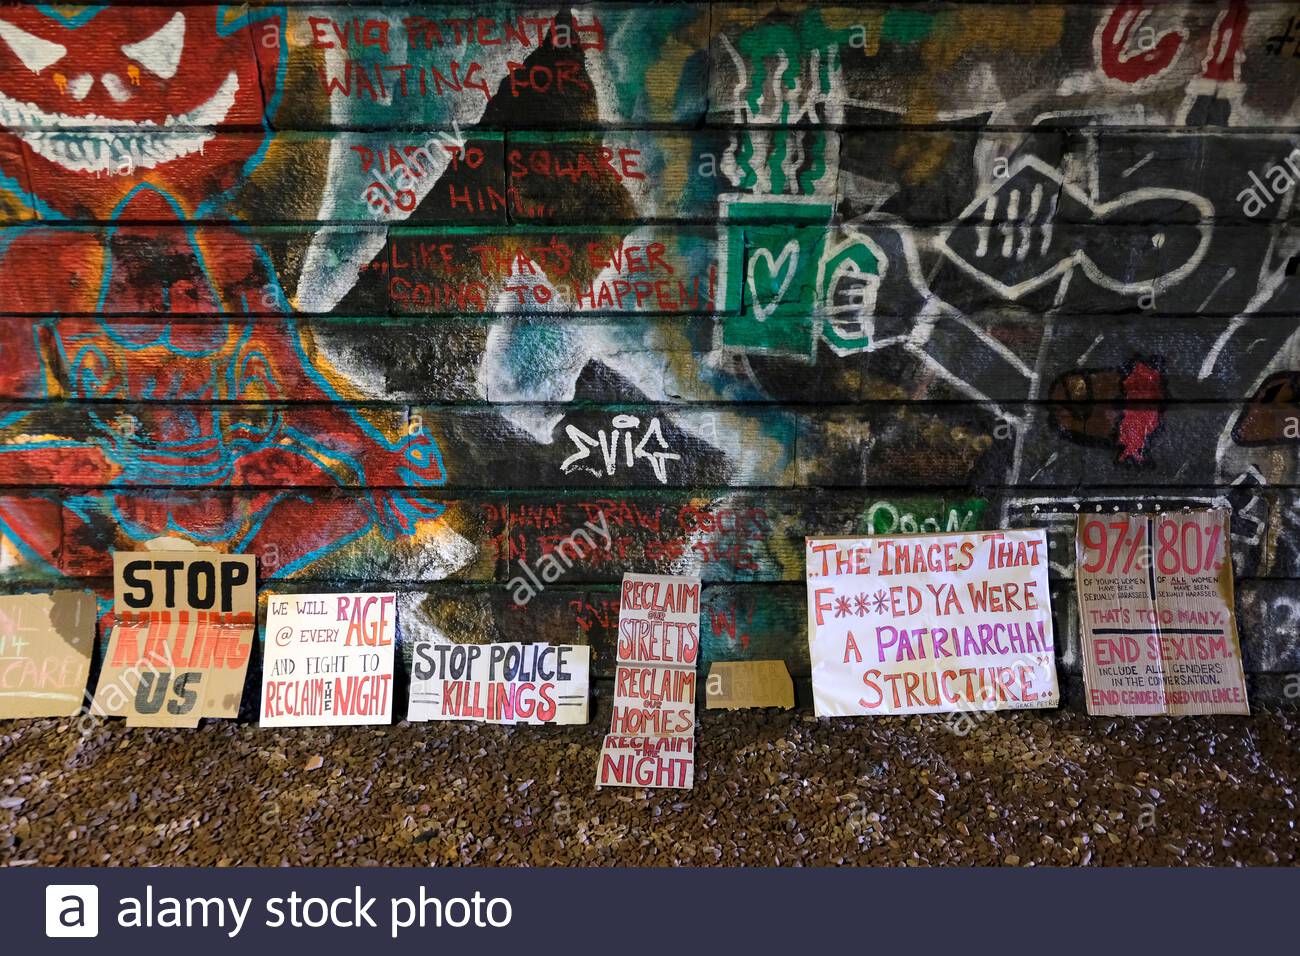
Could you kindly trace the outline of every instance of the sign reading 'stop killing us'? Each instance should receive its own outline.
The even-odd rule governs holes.
[[[114,623],[94,697],[93,712],[103,716],[124,716],[129,726],[195,727],[201,717],[237,717],[254,638],[256,603],[254,556],[192,551],[115,552],[114,557]]]
[[[806,538],[808,625],[815,708],[819,716],[916,713],[1054,707],[1059,701],[1048,579],[1047,544],[1043,530],[1027,529],[953,534]]]

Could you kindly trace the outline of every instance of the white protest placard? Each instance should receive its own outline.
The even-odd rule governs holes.
[[[693,736],[652,737],[609,734],[604,737],[600,754],[597,781],[597,786],[615,786],[687,789],[693,788],[695,740]]]
[[[545,643],[500,643],[480,645],[453,644],[425,639],[413,645],[408,718],[412,721],[445,720],[470,720],[502,724],[582,724],[588,721],[590,649],[587,645],[552,645]]]
[[[328,594],[273,594],[268,597],[264,647],[261,727],[388,724],[391,720],[393,691],[396,595],[392,593],[332,593]]]
[[[603,743],[597,770],[597,786],[664,787],[690,789],[693,785],[696,684],[699,652],[700,581],[696,578],[625,573],[621,588],[615,693],[610,731]]]
[[[1249,714],[1249,709],[1234,607],[1232,565],[1228,551],[1230,513],[1226,508],[1150,515],[1121,513],[1079,515],[1076,538],[1076,583],[1081,626],[1081,644],[1088,713],[1096,715],[1211,714]]]
[[[1046,533],[1039,528],[1002,531],[806,539],[808,630],[816,715],[821,716],[918,713],[1054,707],[1059,701],[1049,590]]]

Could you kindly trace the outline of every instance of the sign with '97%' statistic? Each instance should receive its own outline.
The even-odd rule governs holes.
[[[806,538],[808,629],[815,707],[818,716],[920,713],[1054,707],[1059,702],[1048,579],[1047,541],[1043,530],[1025,529],[951,534]]]
[[[1097,715],[1211,714],[1248,714],[1249,710],[1235,615],[1231,558],[1228,551],[1230,513],[1226,508],[1150,515],[1120,513],[1080,515],[1076,528],[1076,574],[1083,666],[1088,712]]]
[[[330,594],[276,594],[268,597],[261,714],[262,727],[389,724],[392,711],[396,598],[394,593],[334,593]]]

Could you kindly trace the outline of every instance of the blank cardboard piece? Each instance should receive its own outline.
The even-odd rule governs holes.
[[[775,707],[788,710],[794,707],[793,684],[784,660],[760,660],[754,661],[716,662],[711,664],[706,686],[706,708],[711,709],[743,709]]]
[[[86,691],[94,642],[96,619],[96,600],[90,591],[61,590],[50,594],[12,595],[0,596],[0,718],[70,717],[80,711]]]

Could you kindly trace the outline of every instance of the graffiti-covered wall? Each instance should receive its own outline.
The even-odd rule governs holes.
[[[706,657],[780,657],[805,678],[803,535],[1035,526],[1049,528],[1061,673],[1078,680],[1071,529],[1077,512],[1230,505],[1245,659],[1257,698],[1283,699],[1300,664],[1300,334],[1300,212],[1300,21],[1287,3],[1172,4],[772,4],[4,6],[0,12],[0,576],[9,591],[85,581],[107,595],[112,551],[166,536],[257,556],[264,588],[397,585],[406,637],[424,629],[457,640],[590,641],[598,677],[612,674],[617,579],[627,569],[702,575]]]

